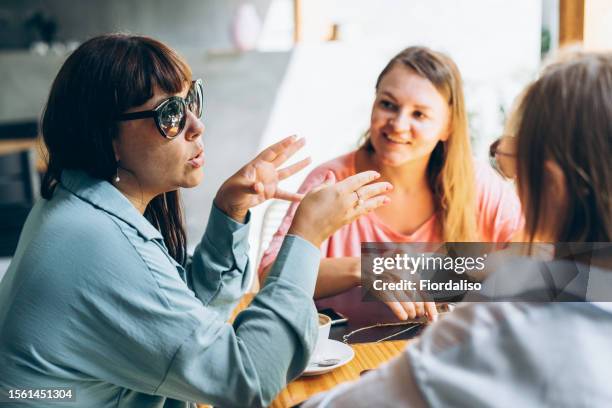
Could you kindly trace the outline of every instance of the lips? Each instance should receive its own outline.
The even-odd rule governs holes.
[[[385,132],[381,132],[381,134],[385,140],[395,144],[410,144],[410,140],[405,140],[402,138]]]
[[[195,156],[194,156],[188,160],[188,165],[189,163],[192,167],[197,168],[201,167],[204,163],[204,158],[203,149],[200,149]]]

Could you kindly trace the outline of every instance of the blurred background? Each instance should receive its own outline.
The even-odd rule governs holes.
[[[311,167],[286,182],[285,188],[296,189],[311,168],[356,147],[361,135],[367,130],[376,77],[391,57],[409,45],[426,45],[450,55],[458,64],[464,79],[475,156],[485,160],[489,143],[500,135],[506,112],[519,91],[535,77],[543,59],[560,46],[578,42],[588,49],[612,49],[612,2],[605,0],[178,0],[172,2],[157,0],[2,0],[0,12],[0,278],[8,266],[23,222],[37,195],[39,176],[44,170],[44,150],[37,138],[37,123],[52,81],[65,58],[84,40],[101,33],[120,31],[153,36],[179,51],[191,65],[195,76],[205,81],[205,177],[202,186],[184,192],[189,248],[193,249],[203,234],[214,194],[224,180],[266,146],[289,134],[297,134],[307,138],[307,146],[297,159],[309,155],[314,159]],[[284,212],[284,204],[268,203],[254,209],[250,237],[252,260],[257,261]]]

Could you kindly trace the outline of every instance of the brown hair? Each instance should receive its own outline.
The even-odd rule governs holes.
[[[567,222],[562,226],[557,241],[562,242],[608,242],[612,237],[612,167],[610,163],[612,155],[612,54],[574,53],[572,57],[565,56],[562,60],[547,67],[540,78],[527,88],[519,108],[520,122],[518,128],[518,187],[525,217],[525,232],[531,243],[538,232],[543,206],[542,192],[545,188],[545,160],[551,160],[558,164],[563,172],[568,193]]]
[[[422,47],[415,47],[406,48],[390,60],[380,74],[376,82],[377,91],[384,76],[395,66],[399,64],[415,72],[432,83],[438,91],[448,102],[451,115],[451,134],[446,142],[440,141],[432,152],[428,164],[427,175],[441,218],[440,225],[444,242],[462,242],[478,240],[476,216],[477,215],[475,198],[476,194],[475,180],[462,80],[461,74],[452,59],[444,54]],[[370,152],[375,152],[371,143],[368,137],[361,146]]]
[[[92,38],[77,48],[64,63],[53,83],[41,122],[42,133],[48,152],[48,169],[44,176],[40,194],[47,199],[51,198],[64,169],[82,170],[92,177],[109,181],[116,174],[117,168],[112,142],[118,133],[117,116],[132,107],[141,105],[153,96],[153,90],[155,86],[170,94],[180,92],[191,80],[191,70],[184,60],[164,44],[151,38],[124,34],[109,34]],[[146,208],[144,215],[161,233],[172,257],[183,265],[186,258],[186,240],[179,191],[171,191],[155,197]]]

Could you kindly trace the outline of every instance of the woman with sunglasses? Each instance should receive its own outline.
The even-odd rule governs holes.
[[[434,302],[387,302],[390,312],[372,302],[362,302],[360,257],[362,242],[434,243],[441,242],[508,242],[520,227],[521,218],[518,200],[512,188],[504,184],[487,166],[478,167],[473,164],[461,75],[454,61],[446,55],[424,47],[409,47],[390,60],[377,79],[368,132],[360,148],[319,166],[308,175],[298,191],[305,192],[321,183],[327,172],[332,171],[339,180],[365,170],[375,170],[381,173],[383,179],[394,184],[390,204],[337,231],[321,246],[322,257],[315,294],[319,308],[333,308],[351,318],[377,313],[384,320],[397,318],[403,320],[425,315],[432,320],[437,313]],[[259,268],[260,277],[265,277],[274,260],[297,207],[292,205],[263,256]]]
[[[537,242],[559,243],[552,261],[520,259],[495,273],[507,275],[514,282],[516,273],[523,273],[530,291],[518,295],[534,299],[531,281],[541,269],[547,271],[543,294],[567,295],[574,301],[496,302],[461,305],[450,315],[428,328],[417,342],[409,345],[401,356],[353,383],[343,385],[310,401],[305,407],[406,407],[449,406],[484,407],[609,406],[612,396],[609,382],[612,352],[609,346],[612,335],[612,195],[612,168],[609,162],[612,155],[612,54],[586,54],[574,55],[547,67],[542,76],[528,87],[515,114],[517,159],[511,174],[516,174],[519,195],[525,215],[526,235],[531,247]],[[560,279],[559,272],[577,271],[576,281],[588,276],[587,295],[575,292],[570,284],[561,291],[550,286]],[[592,248],[568,261],[563,259],[565,249],[573,247]]]
[[[222,184],[215,197],[206,231],[193,256],[187,256],[178,188],[194,187],[202,180],[202,81],[192,81],[190,68],[172,49],[150,38],[126,35],[104,35],[85,42],[66,60],[53,84],[42,120],[42,133],[50,156],[42,186],[43,199],[36,204],[26,221],[14,258],[0,286],[0,402],[15,396],[15,390],[61,388],[72,393],[74,406],[93,407],[138,407],[187,406],[189,400],[221,406],[267,406],[279,390],[306,367],[319,327],[312,299],[319,258],[318,246],[332,231],[385,202],[389,183],[370,183],[378,177],[377,172],[364,172],[334,185],[330,182],[305,197],[278,189],[278,182],[306,166],[307,160],[279,169],[304,143],[291,137],[269,147]],[[226,323],[232,310],[250,283],[248,250],[249,208],[271,198],[302,202],[270,276],[250,306],[237,316],[233,325]]]

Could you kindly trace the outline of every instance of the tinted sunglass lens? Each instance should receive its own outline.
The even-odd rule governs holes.
[[[186,100],[188,107],[191,111],[195,115],[200,118],[202,114],[202,87],[200,82],[196,81],[193,85],[188,93]]]
[[[159,114],[159,124],[166,137],[173,138],[177,136],[183,129],[185,122],[185,117],[184,104],[179,100],[171,100],[162,108]]]

